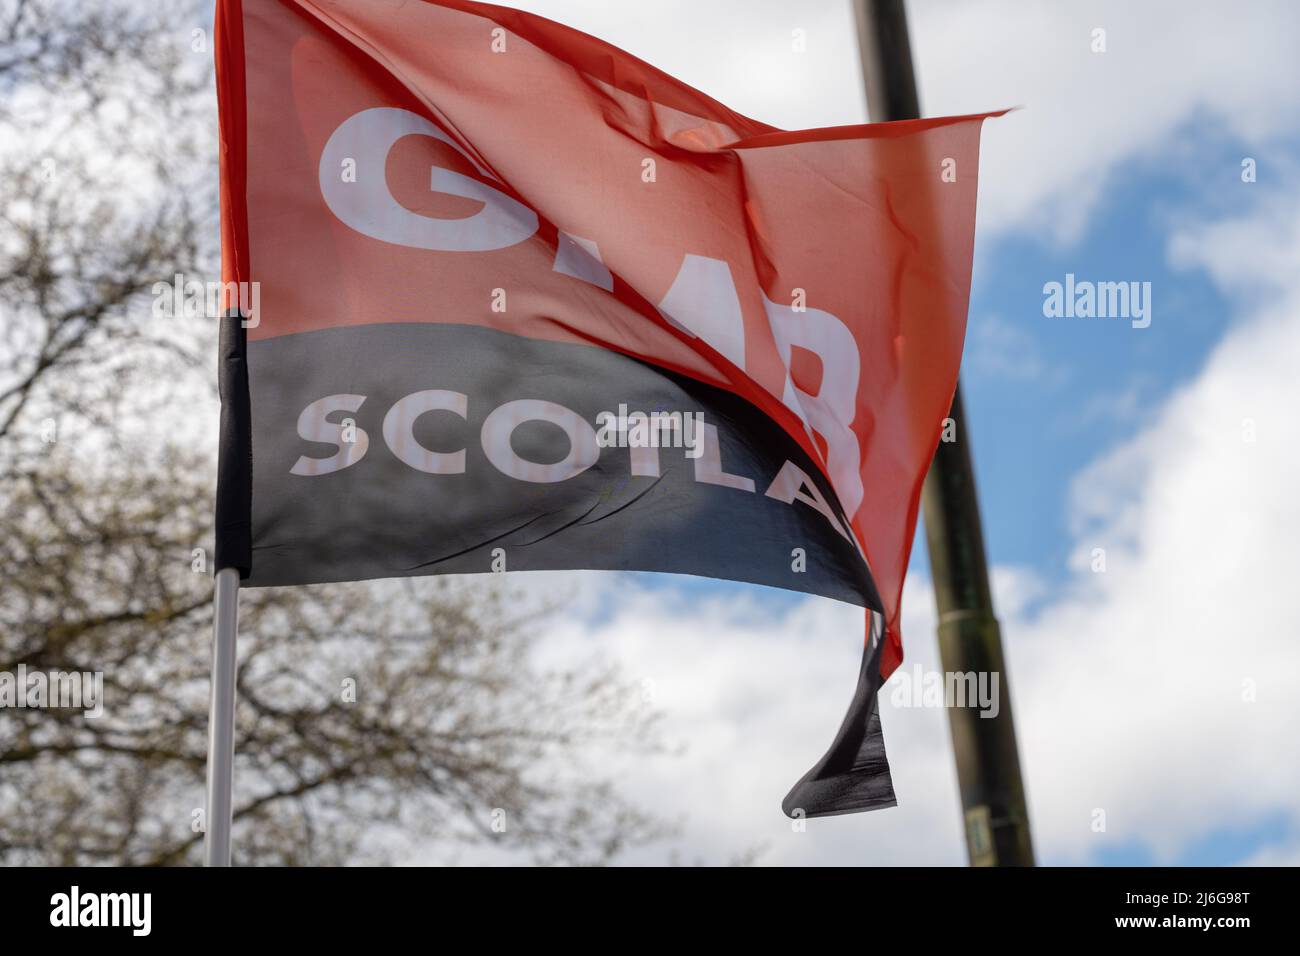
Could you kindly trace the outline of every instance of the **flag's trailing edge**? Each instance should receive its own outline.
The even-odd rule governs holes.
[[[218,0],[216,57],[221,126],[223,280],[257,285],[246,329],[229,319],[222,340],[222,433],[218,496],[218,566],[238,567],[250,587],[441,573],[580,568],[671,571],[758,583],[845,600],[867,609],[867,638],[857,692],[832,747],[783,802],[789,815],[822,816],[894,804],[877,709],[877,688],[902,659],[898,608],[923,480],[956,384],[969,292],[981,116],[785,132],[747,118],[614,47],[538,16],[464,0],[388,4],[361,0]],[[647,422],[675,424],[663,447],[643,445]]]
[[[237,568],[243,580],[251,573],[252,432],[247,361],[247,336],[236,295],[223,295],[219,350],[218,382],[221,405],[219,432],[217,494],[215,505],[215,539],[214,570]],[[234,290],[249,279],[247,258],[248,242],[245,177],[247,165],[242,13],[240,3],[219,3],[215,16],[216,80],[220,117],[220,184],[222,273],[223,289]]]

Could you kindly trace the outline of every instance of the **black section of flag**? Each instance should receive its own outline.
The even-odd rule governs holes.
[[[221,317],[219,345],[218,383],[221,402],[219,434],[217,495],[215,505],[215,540],[214,571],[235,567],[245,579],[251,569],[251,433],[246,331],[238,312]]]
[[[830,486],[794,440],[742,398],[602,348],[529,339],[481,327],[444,324],[392,324],[337,328],[252,342],[248,350],[253,410],[253,560],[249,586],[284,585],[441,573],[487,572],[496,569],[612,569],[678,572],[764,584],[881,608],[867,565],[843,529],[843,516]],[[492,412],[518,401],[545,402],[597,428],[600,412],[697,412],[717,434],[716,448],[693,460],[683,448],[658,448],[658,475],[633,474],[631,448],[602,447],[594,464],[561,481],[529,481],[503,472],[484,449],[484,423]],[[347,394],[354,409],[339,408],[322,417],[332,431],[346,419],[355,423],[352,463],[326,474],[293,474],[300,458],[327,461],[346,447],[338,440],[309,441],[299,436],[299,417],[312,402]],[[518,420],[503,451],[521,469],[560,463],[575,447],[560,425],[546,420]],[[405,456],[465,452],[462,469],[442,460],[444,473],[427,473],[403,460],[383,429],[391,408],[405,397],[430,390],[464,396],[464,414],[443,408],[397,418],[391,430]],[[498,434],[511,417],[508,410],[494,419]]]
[[[879,715],[880,657],[883,644],[883,617],[873,613],[854,696],[833,743],[826,754],[792,789],[783,802],[782,809],[790,817],[820,817],[892,807],[896,804]]]

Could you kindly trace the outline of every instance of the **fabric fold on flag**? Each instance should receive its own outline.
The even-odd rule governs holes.
[[[866,609],[868,626],[858,691],[832,748],[784,801],[787,814],[819,816],[893,804],[875,692],[902,658],[899,604],[923,480],[956,384],[969,297],[980,126],[986,115],[787,132],[745,117],[611,45],[533,14],[466,0],[391,3],[363,0],[218,0],[217,58],[221,127],[223,276],[232,292],[256,282],[258,307],[244,329],[251,469],[223,469],[219,499],[247,509],[248,544],[222,551],[254,587],[432,574],[541,569],[657,570],[758,583],[850,602]]]

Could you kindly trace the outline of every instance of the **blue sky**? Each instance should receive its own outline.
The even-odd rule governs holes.
[[[974,432],[977,478],[987,516],[987,545],[995,562],[1030,565],[1056,583],[1067,570],[1067,495],[1071,477],[1106,450],[1134,433],[1173,390],[1193,377],[1226,330],[1232,308],[1204,273],[1171,268],[1165,250],[1172,222],[1198,209],[1213,209],[1224,190],[1245,190],[1239,174],[1244,145],[1216,134],[1212,123],[1195,119],[1179,133],[1212,155],[1216,169],[1179,173],[1137,161],[1118,171],[1079,241],[1065,245],[1042,242],[1032,235],[1015,234],[982,242],[980,267],[974,275],[963,378]],[[1069,272],[1079,280],[1150,281],[1155,313],[1150,328],[1136,330],[1123,320],[1044,317],[1044,281],[1063,281]]]
[[[1299,396],[1291,369],[1300,354],[1300,211],[1293,175],[1300,131],[1300,73],[1292,47],[1300,11],[1288,3],[1252,3],[1249,18],[1223,4],[932,0],[909,6],[923,105],[929,116],[1023,107],[985,125],[977,247],[964,378],[985,528],[1009,658],[1038,856],[1046,864],[1300,863],[1300,779],[1297,614],[1290,596],[1300,516],[1292,486],[1300,461],[1285,408]],[[600,650],[650,687],[682,754],[621,764],[629,787],[683,821],[686,855],[719,862],[756,847],[764,863],[963,863],[948,732],[942,712],[886,708],[883,716],[901,806],[896,810],[815,822],[796,835],[776,809],[781,795],[827,745],[852,690],[862,625],[855,609],[780,592],[667,575],[566,575],[574,603],[551,627],[550,652],[560,659]],[[517,5],[602,36],[752,116],[791,129],[865,120],[848,0],[611,4],[590,0],[526,0]],[[1140,330],[1121,320],[1045,318],[1043,283],[1077,279],[1151,282],[1152,325]],[[937,666],[924,545],[918,540],[903,613],[910,665]],[[1098,546],[1107,551],[1107,572],[1093,574],[1087,559]],[[1242,157],[1257,160],[1258,183],[1241,182]],[[527,586],[549,595],[560,579],[539,574]],[[791,50],[794,29],[805,31],[807,53]],[[1106,30],[1106,51],[1092,49],[1095,29]]]

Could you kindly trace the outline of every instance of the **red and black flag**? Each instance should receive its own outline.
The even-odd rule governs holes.
[[[867,645],[858,692],[833,747],[785,800],[786,812],[820,816],[894,803],[875,704],[878,684],[901,660],[899,601],[924,477],[956,384],[969,293],[981,116],[786,132],[745,117],[605,42],[530,14],[465,0],[220,0],[217,61],[221,119],[223,281],[244,293],[245,323],[229,322],[223,338],[223,426],[217,565],[238,568],[249,587],[510,569],[625,569],[685,573],[764,584],[849,601],[868,610]]]

